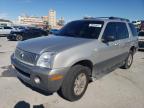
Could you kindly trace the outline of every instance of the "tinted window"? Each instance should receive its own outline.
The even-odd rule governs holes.
[[[59,36],[74,37],[85,38],[92,39],[96,39],[98,38],[104,23],[103,21],[94,21],[83,20],[79,21],[74,21],[69,23],[65,26],[59,31],[57,31],[59,32],[55,34]]]
[[[144,32],[139,32],[139,35],[137,36],[144,36]]]
[[[13,29],[10,27],[4,27],[4,29]]]
[[[117,27],[116,26],[117,34],[117,39],[119,40],[120,39],[124,39],[129,37],[129,35],[127,27],[125,23],[118,22],[116,23]]]
[[[103,36],[103,38],[105,38],[109,36],[115,36],[116,38],[116,23],[112,22],[111,22],[109,23],[108,23],[105,29]]]
[[[133,24],[131,23],[129,23],[129,26],[131,30],[133,36],[138,36],[138,34],[137,30]]]

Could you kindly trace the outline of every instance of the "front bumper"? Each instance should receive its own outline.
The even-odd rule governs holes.
[[[16,35],[10,34],[8,36],[7,34],[7,39],[11,40],[15,40],[16,39]]]
[[[19,61],[12,55],[11,58],[12,65],[14,66],[17,71],[17,77],[22,81],[30,85],[32,88],[33,90],[33,87],[46,92],[51,93],[56,92],[61,87],[63,80],[64,77],[69,69],[69,68],[53,69],[53,70],[45,68],[41,68],[36,66],[31,66],[23,63]],[[62,79],[56,80],[51,80],[51,78],[55,75],[62,75],[63,77]],[[34,80],[37,77],[41,78],[40,79],[40,83],[38,84],[36,84]]]

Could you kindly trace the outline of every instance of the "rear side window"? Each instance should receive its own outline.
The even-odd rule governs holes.
[[[125,39],[129,37],[129,35],[127,27],[125,23],[118,22],[116,23],[117,27],[116,25],[117,34],[117,38],[118,40],[121,39]]]
[[[137,30],[133,24],[131,23],[129,23],[129,26],[131,30],[133,36],[138,36],[138,34]]]

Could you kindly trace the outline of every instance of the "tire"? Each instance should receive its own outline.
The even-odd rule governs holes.
[[[22,41],[23,40],[23,36],[21,35],[17,35],[16,37],[16,41]]]
[[[80,65],[76,65],[72,67],[66,76],[60,89],[58,92],[59,95],[63,98],[70,101],[75,101],[80,99],[84,94],[87,88],[89,81],[89,77],[88,73],[92,71],[87,67]],[[80,79],[81,77],[81,81]]]
[[[126,60],[125,61],[124,65],[120,68],[125,69],[126,69],[130,68],[133,62],[133,53],[130,49],[130,51]]]

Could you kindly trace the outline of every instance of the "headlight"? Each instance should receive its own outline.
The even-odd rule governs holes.
[[[37,66],[48,68],[51,68],[53,60],[55,53],[53,52],[46,52],[42,54],[39,58],[37,62]]]

